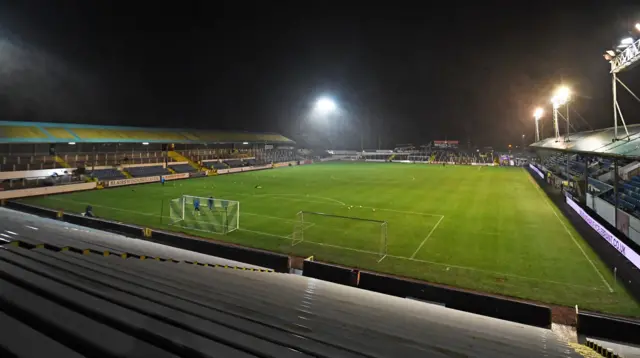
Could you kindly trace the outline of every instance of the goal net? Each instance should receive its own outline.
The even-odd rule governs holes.
[[[315,244],[376,254],[383,258],[387,253],[387,222],[378,220],[335,215],[315,212],[301,211],[297,213],[292,236],[292,244],[293,246],[306,242]]]
[[[232,232],[239,229],[239,209],[240,203],[237,201],[214,198],[200,197],[187,195],[183,195],[182,197],[170,200],[170,226],[176,226],[188,229],[224,234]]]

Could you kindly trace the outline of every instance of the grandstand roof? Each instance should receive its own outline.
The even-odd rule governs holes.
[[[590,154],[608,157],[640,158],[640,124],[626,126],[629,132],[628,137],[614,141],[614,128],[609,128],[570,134],[567,141],[563,135],[556,142],[556,138],[546,138],[529,146],[535,149],[545,149],[568,152]],[[618,136],[619,138],[626,134],[623,127],[618,127]]]
[[[273,133],[263,133],[204,130],[192,129],[153,128],[135,127],[71,124],[32,122],[20,122],[0,121],[0,143],[65,143],[69,142],[84,143],[165,143],[188,144],[239,143],[243,142],[258,143],[279,143],[294,144],[292,140],[279,134]]]

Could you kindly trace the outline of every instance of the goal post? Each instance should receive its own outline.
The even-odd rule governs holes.
[[[296,215],[292,237],[292,247],[305,242],[320,245],[376,254],[382,257],[387,255],[388,225],[387,221],[322,213],[318,212],[300,211]]]
[[[181,197],[170,200],[169,211],[170,220],[169,225],[193,230],[209,232],[221,234],[227,234],[239,229],[240,205],[238,201],[214,198],[184,195]]]

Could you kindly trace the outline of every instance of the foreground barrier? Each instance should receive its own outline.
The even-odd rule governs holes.
[[[289,256],[242,247],[229,245],[214,241],[183,236],[160,231],[153,230],[152,234],[149,240],[158,243],[174,247],[197,252],[218,257],[242,262],[258,266],[270,268],[277,272],[289,273]]]
[[[305,260],[303,264],[303,275],[307,277],[315,278],[344,285],[353,286],[357,286],[358,276],[358,271],[353,269],[341,267],[314,261]]]
[[[525,324],[535,326],[547,328],[551,326],[551,311],[549,307],[502,298],[433,285],[365,272],[361,272],[358,287],[364,289],[401,297],[422,300],[444,305],[449,308]]]
[[[57,218],[78,225],[144,239],[166,245],[205,254],[258,266],[270,268],[278,272],[289,272],[289,256],[235,246],[203,239],[199,239],[157,230],[150,230],[138,226],[66,213],[62,215],[58,211],[17,202],[10,201],[6,203],[6,207],[48,218]]]
[[[576,325],[577,333],[586,336],[602,338],[631,343],[640,344],[640,322],[627,319],[614,317],[590,312],[578,311],[577,326]]]

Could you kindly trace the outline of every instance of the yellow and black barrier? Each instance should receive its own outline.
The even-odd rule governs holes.
[[[94,254],[99,255],[104,257],[115,256],[125,259],[153,260],[162,262],[179,263],[182,261],[171,258],[154,257],[129,253],[112,252],[108,250],[100,251],[94,249],[80,248],[69,246],[60,247],[46,243],[33,244],[18,240],[9,243],[8,245],[29,249],[47,249],[53,251],[67,252],[72,252],[84,255]],[[184,261],[185,263],[190,264],[207,267],[223,268],[256,272],[275,272],[270,269],[264,269],[250,268],[239,266],[235,266],[203,263],[195,261]]]
[[[228,265],[212,264],[202,263],[195,261],[184,261],[185,263],[195,265],[206,267],[219,268],[223,268],[236,270],[240,270],[256,272],[274,272],[274,271],[270,269],[266,269],[250,268],[239,266],[232,266]]]
[[[587,340],[585,344],[585,345],[604,357],[609,358],[621,358],[621,356],[611,350],[606,348],[602,346],[597,343],[590,340]]]

